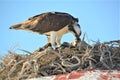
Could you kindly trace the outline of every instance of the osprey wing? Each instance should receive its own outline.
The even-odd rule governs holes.
[[[14,26],[11,28],[15,29],[28,30],[42,34],[46,33],[47,32],[53,31],[57,31],[63,28],[68,25],[72,25],[75,21],[78,21],[78,19],[74,18],[74,17],[67,13],[57,12],[47,12],[49,13],[45,13],[34,16],[31,18],[30,18],[24,22],[16,25],[12,25]]]
[[[54,13],[48,12],[50,13],[45,13],[35,16],[34,17],[27,20],[24,24],[29,26],[26,27],[26,28],[35,32],[37,32],[41,34],[52,31],[57,31],[61,29],[67,25],[69,25],[73,23],[73,20],[71,16],[66,13],[63,14],[59,13]]]

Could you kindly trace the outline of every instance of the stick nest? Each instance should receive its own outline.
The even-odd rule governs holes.
[[[59,74],[69,73],[73,71],[82,70],[100,70],[104,69],[107,70],[111,70],[115,69],[120,70],[120,40],[117,40],[103,43],[97,42],[93,45],[92,46],[88,44],[83,40],[80,42],[76,44],[78,45],[74,46],[73,45],[68,43],[64,43],[56,50],[54,50],[49,47],[41,51],[40,50],[40,49],[37,50],[32,53],[26,54],[28,55],[18,54],[14,52],[8,51],[8,54],[4,56],[1,58],[0,67],[0,80],[21,80],[46,76],[54,75]],[[22,50],[25,52],[28,52],[24,50]]]

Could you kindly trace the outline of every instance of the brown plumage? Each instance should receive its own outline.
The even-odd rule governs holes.
[[[73,28],[76,28],[76,25],[79,30],[80,27],[77,22],[78,22],[78,19],[73,17],[73,16],[67,13],[59,12],[46,12],[48,13],[43,13],[32,17],[27,20],[26,21],[22,23],[16,24],[10,27],[10,29],[23,30],[28,30],[34,32],[36,32],[40,34],[44,34],[48,36],[51,36],[57,34],[57,37],[61,38],[63,34],[67,33],[68,32],[73,32],[77,39],[80,39],[77,37],[79,37],[81,33],[80,29],[77,33],[76,30]],[[52,45],[54,42],[54,44],[57,43],[56,38],[55,41],[54,40],[52,44],[52,39],[51,41],[47,41],[50,42]],[[54,34],[50,32],[59,32],[59,34],[57,33]],[[65,28],[66,26],[68,28]],[[64,27],[65,29],[63,30]]]

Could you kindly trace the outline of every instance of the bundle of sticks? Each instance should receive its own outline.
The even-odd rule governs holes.
[[[42,51],[39,49],[31,53],[31,52],[25,50],[21,50],[28,53],[26,54],[20,54],[10,51],[8,51],[8,54],[2,57],[1,56],[0,67],[0,80],[21,80],[33,78],[45,76],[47,76],[59,74],[69,73],[73,71],[82,70],[113,70],[115,69],[120,70],[120,40],[116,40],[102,43],[98,42],[92,45],[87,44],[83,39],[81,42],[77,43],[76,47],[71,44],[66,42],[61,45],[57,50],[54,50],[49,47]]]

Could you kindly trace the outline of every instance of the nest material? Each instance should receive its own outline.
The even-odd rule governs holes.
[[[82,70],[93,70],[97,69],[100,70],[102,69],[111,70],[115,69],[120,70],[120,40],[115,40],[117,41],[113,41],[102,43],[100,43],[98,42],[91,46],[84,41],[82,41],[75,46],[72,45],[68,43],[63,43],[57,50],[53,50],[50,48],[48,48],[42,51],[38,50],[37,50],[34,52],[27,55],[18,54],[10,51],[7,52],[10,53],[1,58],[0,69],[0,80],[21,80],[33,78],[45,76],[54,75],[58,74],[69,73],[73,71]]]

